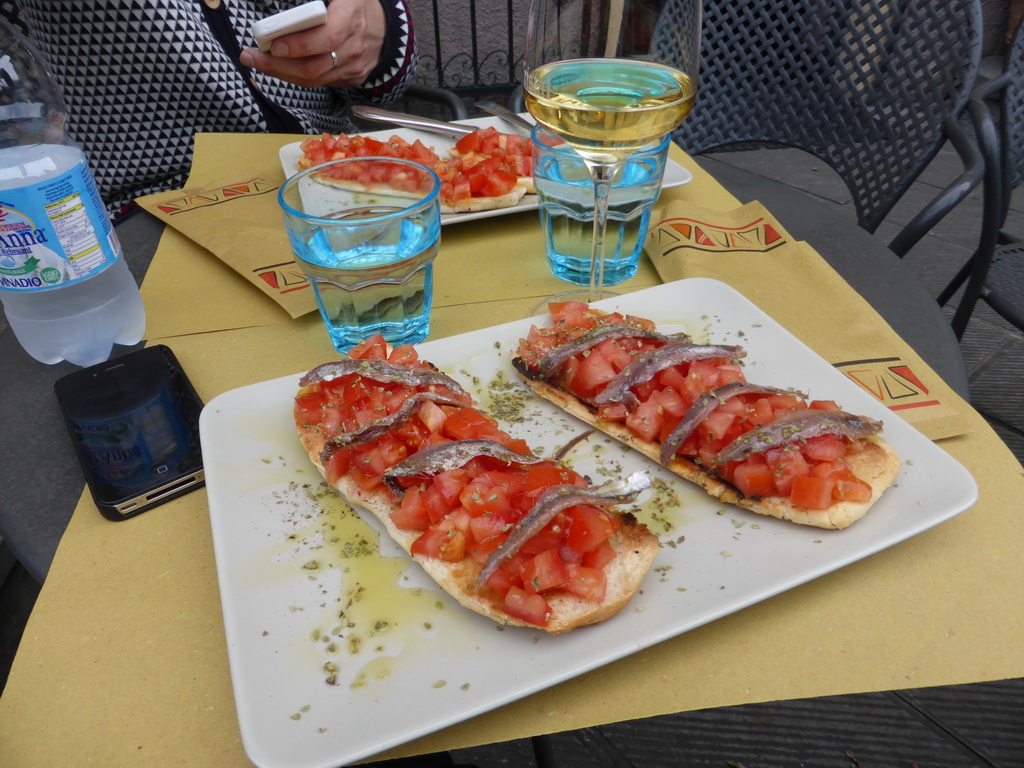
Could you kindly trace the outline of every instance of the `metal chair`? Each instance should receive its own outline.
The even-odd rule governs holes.
[[[765,0],[750,3],[731,0],[704,0],[701,79],[695,108],[673,136],[691,154],[772,146],[797,147],[830,164],[851,190],[860,226],[873,233],[948,138],[964,162],[965,171],[911,221],[889,245],[901,257],[981,180],[983,168],[979,152],[956,121],[967,102],[979,68],[982,37],[981,5],[977,0],[906,0]],[[672,23],[672,0],[667,0],[660,23]]]
[[[524,0],[495,0],[486,3],[480,0],[455,3],[438,0],[410,0],[416,31],[420,56],[415,83],[448,90],[470,101],[477,101],[487,98],[503,101],[518,84],[525,39],[525,29],[529,3]]]
[[[467,119],[470,115],[465,103],[458,95],[451,91],[445,89],[413,83],[399,100],[403,111],[439,119],[452,120]],[[364,126],[366,130],[376,131],[381,129],[379,123],[371,123],[354,119],[355,124]]]
[[[1024,22],[1020,22],[1012,37],[1003,73],[977,89],[971,100],[969,109],[986,166],[983,188],[983,209],[981,233],[977,250],[939,297],[939,303],[944,306],[966,280],[966,287],[954,314],[952,325],[958,339],[962,337],[978,300],[983,300],[1016,328],[1024,331],[1024,240],[1004,230],[1013,191],[1024,181]]]

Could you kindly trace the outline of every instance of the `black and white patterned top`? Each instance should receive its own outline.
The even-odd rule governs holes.
[[[353,102],[388,102],[400,96],[408,86],[418,58],[409,10],[405,0],[380,0],[387,20],[387,33],[379,65],[362,86],[350,89],[302,88],[241,66],[237,59],[243,47],[256,47],[249,30],[255,21],[298,4],[300,0],[222,0],[218,3],[188,0],[18,0],[19,10],[33,40],[49,63],[69,109],[69,133],[85,150],[105,204],[116,219],[137,196],[183,186],[190,169],[194,134],[201,132],[250,132],[333,133],[352,130],[348,109]]]

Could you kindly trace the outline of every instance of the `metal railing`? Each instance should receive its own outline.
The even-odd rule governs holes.
[[[410,0],[420,53],[420,59],[415,81],[420,84],[447,89],[471,101],[478,98],[509,94],[519,84],[525,38],[525,27],[529,4],[526,0]]]

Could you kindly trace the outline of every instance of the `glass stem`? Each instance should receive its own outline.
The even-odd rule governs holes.
[[[594,204],[594,217],[589,286],[588,293],[588,304],[602,298],[604,286],[604,249],[610,194],[614,177],[624,161],[609,164],[587,163],[593,179],[595,197]]]

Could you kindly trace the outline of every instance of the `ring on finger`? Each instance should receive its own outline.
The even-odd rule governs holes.
[[[339,61],[335,51],[331,50],[330,53],[332,64],[330,69],[333,70],[337,68],[339,64]]]

